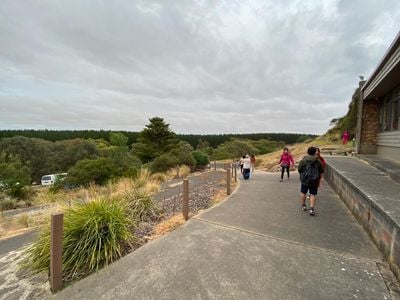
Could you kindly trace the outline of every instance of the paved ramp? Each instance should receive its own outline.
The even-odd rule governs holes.
[[[321,192],[316,209],[317,217],[311,217],[299,208],[298,178],[294,174],[292,181],[279,182],[278,174],[256,173],[250,181],[242,181],[239,190],[223,203],[190,220],[186,225],[148,244],[105,269],[76,283],[56,295],[57,299],[389,299],[390,296],[376,263],[381,261],[381,255],[355,220],[348,212],[341,201],[327,185]]]

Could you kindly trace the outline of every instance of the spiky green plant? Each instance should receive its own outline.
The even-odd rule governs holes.
[[[139,221],[143,221],[149,219],[156,218],[160,211],[156,204],[154,202],[149,195],[144,189],[134,189],[124,194],[124,199],[128,208],[132,219]]]
[[[89,202],[75,205],[65,209],[64,216],[63,249],[63,274],[65,278],[75,278],[92,272],[120,257],[123,255],[127,245],[133,241],[133,237],[130,229],[132,224],[126,212],[126,208],[124,203],[117,199],[110,199],[102,198]],[[34,272],[49,270],[50,262],[50,233],[49,226],[45,226],[38,239],[27,251],[27,256],[23,262],[22,266],[30,269]]]

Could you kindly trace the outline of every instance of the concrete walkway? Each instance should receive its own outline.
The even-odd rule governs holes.
[[[223,203],[190,220],[186,225],[165,236],[151,242],[99,272],[73,284],[56,295],[57,299],[328,299],[391,299],[380,272],[381,255],[341,201],[327,185],[320,193],[315,218],[301,211],[298,198],[299,184],[297,174],[292,174],[292,180],[279,183],[279,174],[256,173],[249,181],[242,181],[239,190]]]

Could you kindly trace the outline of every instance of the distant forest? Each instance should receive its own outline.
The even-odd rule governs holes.
[[[19,136],[31,138],[38,138],[54,142],[78,138],[85,139],[103,139],[109,142],[110,133],[121,133],[128,137],[128,145],[130,146],[135,143],[139,135],[139,132],[123,131],[89,130],[0,130],[0,138]],[[289,145],[298,142],[303,142],[308,139],[316,137],[316,135],[306,134],[282,133],[255,133],[253,134],[208,134],[204,135],[196,134],[191,134],[187,135],[183,134],[176,134],[179,139],[187,142],[195,148],[200,140],[207,141],[211,147],[215,148],[231,138],[256,140],[267,139],[273,141],[282,141]]]

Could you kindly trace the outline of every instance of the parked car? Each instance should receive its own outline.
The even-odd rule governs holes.
[[[50,174],[42,176],[41,180],[41,184],[42,186],[46,186],[53,185],[54,184],[56,180],[60,180],[60,181],[64,180],[67,175],[67,173],[60,173],[58,174]]]

